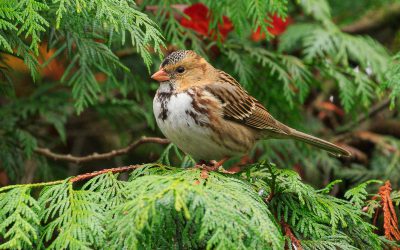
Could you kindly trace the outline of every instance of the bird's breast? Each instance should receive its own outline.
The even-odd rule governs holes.
[[[153,107],[154,113],[158,126],[165,136],[181,149],[185,152],[190,154],[197,159],[219,159],[225,156],[229,156],[244,150],[234,148],[226,144],[228,136],[224,136],[218,128],[221,124],[222,120],[221,105],[216,99],[214,100],[204,91],[191,89],[179,93],[158,91],[153,102]]]
[[[202,127],[207,125],[210,121],[208,118],[209,111],[207,106],[200,104],[194,97],[194,91],[187,91],[178,93],[174,92],[162,92],[158,91],[154,99],[153,104],[153,108],[156,119],[160,123],[159,125],[165,124],[178,127],[185,126],[191,127],[191,125],[195,124]]]
[[[179,93],[169,92],[162,92],[158,91],[153,102],[153,108],[155,117],[158,125],[164,134],[172,140],[177,139],[182,139],[182,134],[191,133],[194,137],[199,134],[206,133],[210,130],[210,120],[208,115],[209,113],[208,107],[198,103],[193,96],[194,95],[193,91],[187,91]]]

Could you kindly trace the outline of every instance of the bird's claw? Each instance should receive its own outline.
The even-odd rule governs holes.
[[[204,161],[205,160],[200,160],[195,166],[195,168],[199,168],[206,171],[211,172],[211,171],[215,171],[219,170],[220,167],[229,159],[228,157],[224,157],[222,160],[218,161],[212,160],[208,162]]]

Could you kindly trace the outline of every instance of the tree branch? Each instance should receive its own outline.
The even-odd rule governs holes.
[[[398,138],[400,138],[400,121],[395,119],[387,120],[389,119],[383,119],[375,122],[370,126],[369,130],[376,133],[381,134],[394,136]]]
[[[70,179],[68,181],[73,183],[89,179],[99,175],[104,174],[108,172],[115,173],[123,172],[148,166],[151,164],[143,164],[141,165],[133,165],[125,166],[114,168],[105,169],[98,171],[78,175]],[[10,189],[22,187],[31,187],[29,188],[41,187],[60,184],[64,182],[64,180],[55,180],[57,181],[43,182],[39,183],[23,184],[10,185],[2,187],[0,187],[0,193]],[[156,164],[152,164],[150,165],[158,166],[160,166]]]
[[[121,155],[125,154],[143,144],[147,143],[166,144],[170,144],[169,140],[163,138],[153,137],[143,137],[138,140],[133,142],[129,145],[127,147],[100,154],[96,153],[84,156],[74,156],[70,154],[64,155],[66,154],[60,154],[52,152],[49,148],[41,148],[39,147],[35,149],[35,152],[42,155],[55,160],[59,160],[77,163],[93,161],[97,160],[108,159]]]
[[[377,30],[381,28],[389,23],[394,22],[400,17],[400,3],[394,3],[389,5],[386,5],[377,10],[367,12],[362,18],[355,22],[343,27],[342,31],[349,33],[365,33],[369,31]]]
[[[296,238],[291,229],[289,225],[282,219],[281,223],[284,230],[285,235],[290,239],[291,243],[295,248],[295,249],[299,250],[303,250],[303,248],[299,239]]]
[[[147,165],[129,165],[131,166],[126,166],[114,168],[104,169],[102,170],[89,173],[82,174],[74,177],[69,180],[69,182],[76,182],[93,178],[93,177],[104,174],[108,172],[110,172],[114,174],[117,173],[124,172],[135,169],[140,168],[145,166]]]
[[[160,167],[164,166],[156,163],[151,163],[149,164],[139,164],[119,167],[113,168],[104,169],[99,171],[91,172],[78,175],[68,180],[68,181],[73,183],[93,178],[94,177],[110,172],[114,174],[117,173],[124,172],[148,166],[153,166]],[[43,182],[39,183],[23,184],[10,185],[2,187],[0,187],[0,193],[7,190],[20,187],[29,187],[31,188],[47,186],[60,184],[64,182],[64,180],[55,180],[57,181]],[[237,173],[227,171],[222,169],[223,170],[217,171],[226,174],[235,174]],[[149,139],[153,139],[151,138],[146,138]],[[192,168],[195,169],[199,169],[197,168]],[[158,138],[156,139],[160,139],[162,138]],[[165,140],[167,139],[163,139],[161,140]]]
[[[386,98],[388,99],[385,99],[381,102],[376,104],[365,114],[360,115],[356,120],[349,123],[345,125],[340,128],[338,128],[336,134],[343,134],[351,130],[355,127],[360,125],[360,124],[373,117],[380,112],[386,108],[390,105],[390,98]]]

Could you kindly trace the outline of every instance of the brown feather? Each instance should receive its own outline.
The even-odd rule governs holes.
[[[224,110],[223,114],[225,119],[232,120],[257,129],[267,130],[284,135],[290,134],[290,128],[279,122],[274,118],[269,113],[262,104],[253,97],[248,94],[246,90],[244,90],[236,80],[228,74],[222,71],[218,70],[220,78],[217,82],[206,85],[205,89],[218,98],[224,106]]]

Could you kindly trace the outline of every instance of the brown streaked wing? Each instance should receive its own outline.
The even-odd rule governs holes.
[[[219,70],[219,81],[215,83],[209,84],[205,87],[206,90],[218,98],[222,102],[224,118],[238,122],[257,129],[269,130],[279,134],[290,134],[290,129],[286,126],[278,121],[270,115],[263,105],[245,91],[235,79],[225,72]]]

